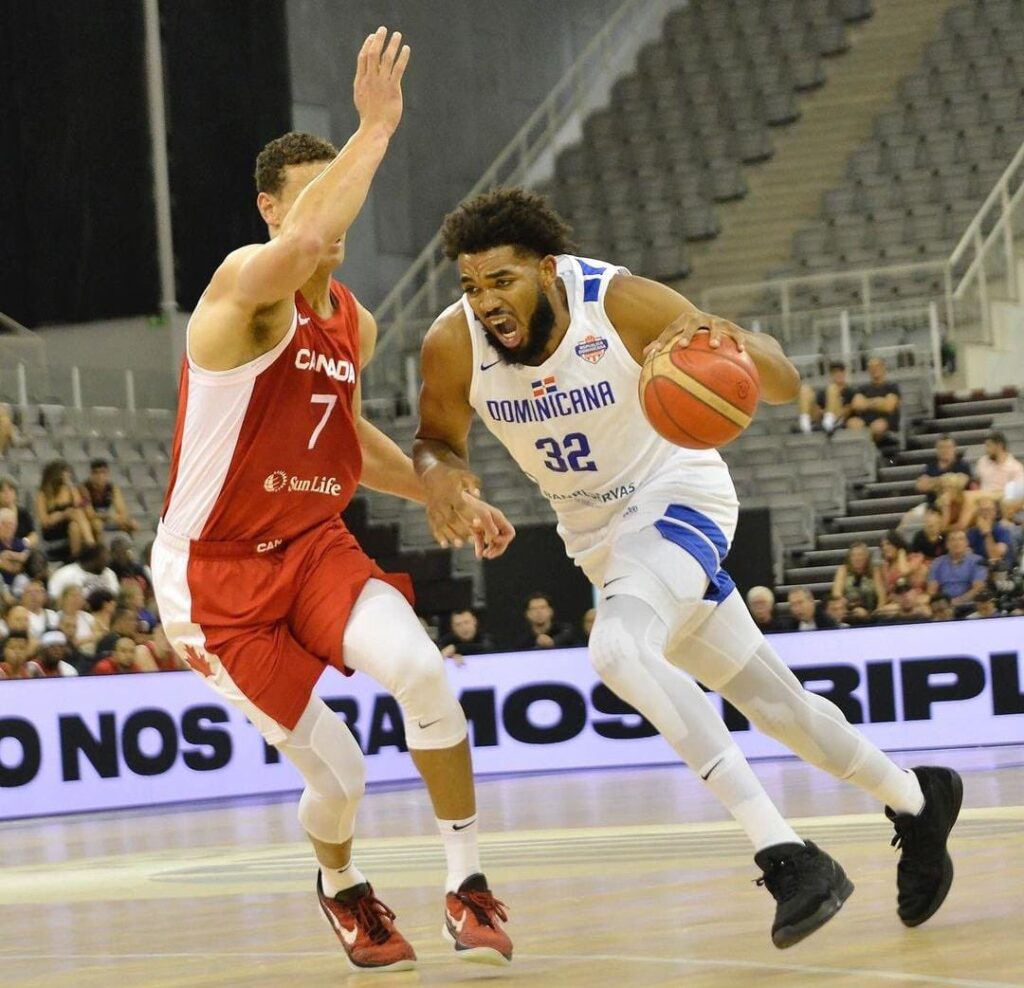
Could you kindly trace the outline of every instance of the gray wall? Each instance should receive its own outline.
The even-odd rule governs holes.
[[[371,4],[350,0],[286,0],[295,128],[325,133],[341,145],[358,123],[350,95],[356,55],[364,37],[381,24],[402,31],[414,52],[405,83],[406,114],[376,180],[370,199],[347,240],[347,258],[341,275],[368,307],[375,306],[438,229],[442,216],[463,197],[622,1],[616,0],[388,0]]]

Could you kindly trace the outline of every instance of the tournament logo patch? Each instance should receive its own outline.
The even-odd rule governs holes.
[[[605,338],[588,335],[578,344],[574,348],[577,355],[590,363],[595,364],[602,359],[609,346],[608,342]]]

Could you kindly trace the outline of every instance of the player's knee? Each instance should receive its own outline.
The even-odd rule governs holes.
[[[411,749],[434,750],[454,747],[467,737],[467,724],[464,713],[449,682],[440,653],[433,644],[410,655],[409,661],[405,666],[400,688],[394,692],[402,708],[407,744]]]
[[[616,617],[607,617],[599,615],[592,629],[587,645],[592,666],[603,682],[614,690],[617,684],[621,683],[629,670],[639,659],[639,647],[635,638],[629,631],[623,621]]]

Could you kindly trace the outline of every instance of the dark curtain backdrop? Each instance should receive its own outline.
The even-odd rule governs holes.
[[[57,4],[0,0],[0,308],[30,327],[48,322],[92,319],[155,311],[158,293],[151,198],[151,180],[143,58],[142,5],[118,0],[79,0]]]
[[[159,297],[144,61],[144,29],[141,3],[122,0],[63,0],[59,4],[0,0],[0,309],[29,326],[152,313],[158,310]],[[161,6],[178,304],[190,310],[223,255],[243,243],[266,238],[254,206],[252,176],[254,157],[265,142],[290,128],[291,102],[283,0],[163,0]]]
[[[183,309],[192,309],[214,270],[228,252],[244,244],[266,239],[266,231],[256,210],[253,177],[255,157],[265,143],[290,129],[291,103],[284,0],[163,0],[161,7],[167,99],[172,207],[178,301]]]

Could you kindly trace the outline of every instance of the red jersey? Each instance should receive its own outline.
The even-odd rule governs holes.
[[[193,540],[220,542],[256,541],[258,551],[265,551],[339,514],[352,498],[363,467],[352,402],[359,376],[359,331],[355,300],[347,288],[332,279],[329,287],[334,309],[331,318],[321,319],[297,291],[292,326],[277,347],[248,363],[228,371],[214,372],[197,367],[186,354],[180,380],[179,405],[168,488],[161,520],[169,532]]]

